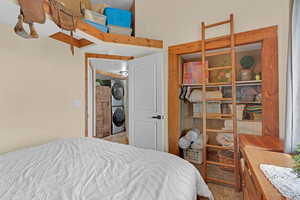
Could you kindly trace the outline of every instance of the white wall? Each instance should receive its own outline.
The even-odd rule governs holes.
[[[279,78],[280,100],[280,133],[283,137],[284,114],[285,99],[285,82],[288,36],[289,0],[184,0],[138,0],[136,3],[136,35],[142,37],[147,37],[157,39],[161,39],[165,41],[166,46],[200,40],[200,28],[201,22],[212,23],[228,19],[230,13],[234,13],[235,17],[236,32],[240,32],[264,27],[274,25],[279,25]],[[208,32],[207,37],[213,37],[221,34],[223,29],[216,28],[216,31],[212,31]]]
[[[11,26],[0,24],[0,58],[1,62],[0,73],[0,153],[6,152],[25,147],[45,143],[59,138],[78,137],[83,136],[84,120],[84,92],[83,88],[84,82],[84,67],[83,56],[76,50],[74,58],[71,54],[69,46],[51,39],[25,40],[15,35]],[[78,109],[72,105],[74,100],[79,100],[81,104]]]

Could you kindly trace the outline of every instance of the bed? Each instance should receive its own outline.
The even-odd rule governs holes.
[[[198,195],[213,199],[212,195],[204,181],[196,168],[186,161],[176,156],[170,154],[137,148],[131,146],[114,143],[98,139],[86,138],[76,138],[72,139],[65,139],[56,141],[36,147],[33,147],[5,154],[0,156],[0,199],[3,200],[196,200],[196,196]]]

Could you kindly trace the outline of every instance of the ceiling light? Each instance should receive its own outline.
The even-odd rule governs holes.
[[[123,76],[128,77],[128,71],[120,71],[119,73]]]

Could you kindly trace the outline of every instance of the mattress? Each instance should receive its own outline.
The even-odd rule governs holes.
[[[36,147],[29,148],[5,154],[0,156],[0,199],[3,200],[195,200],[197,194],[203,196],[213,199],[212,195],[196,168],[186,161],[176,156],[170,154],[137,148],[127,145],[118,144],[98,139],[83,138],[60,140]]]

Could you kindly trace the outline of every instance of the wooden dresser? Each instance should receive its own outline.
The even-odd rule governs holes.
[[[243,188],[244,200],[279,200],[286,199],[279,192],[268,180],[260,169],[260,164],[269,164],[284,167],[293,167],[293,161],[291,156],[283,153],[278,153],[283,151],[283,146],[280,140],[269,136],[258,136],[240,135],[239,139],[240,141],[240,151],[243,158],[241,161],[243,161],[241,165]]]
[[[243,174],[244,184],[244,200],[281,200],[286,198],[282,196],[279,192],[268,180],[260,169],[260,164],[269,164],[284,167],[293,167],[293,161],[290,155],[282,153],[259,150],[251,148],[245,148],[244,150],[245,162],[245,166]]]

